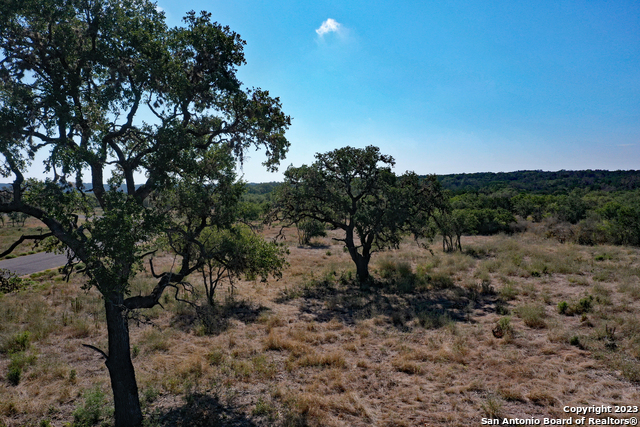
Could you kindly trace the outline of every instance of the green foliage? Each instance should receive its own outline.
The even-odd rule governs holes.
[[[524,171],[493,173],[489,172],[479,173],[441,175],[438,178],[444,188],[453,191],[457,194],[473,192],[494,193],[512,191],[516,193],[525,192],[544,194],[566,194],[576,189],[585,189],[591,191],[610,191],[631,190],[640,188],[640,171],[617,171],[595,170],[569,171],[562,170],[555,172],[531,171]]]
[[[558,313],[561,314],[566,314],[567,311],[569,307],[569,304],[565,301],[561,301],[563,302],[558,303]]]
[[[149,0],[110,0],[82,1],[0,1],[0,157],[0,175],[15,178],[12,186],[0,203],[0,212],[14,216],[31,215],[46,224],[51,234],[46,243],[48,249],[69,250],[84,266],[88,286],[95,286],[105,299],[110,343],[120,343],[109,350],[110,362],[124,369],[109,368],[115,390],[119,384],[131,394],[116,411],[117,424],[138,424],[142,421],[128,352],[120,349],[129,349],[127,319],[121,312],[156,306],[167,287],[184,285],[186,277],[201,268],[208,253],[201,250],[204,229],[226,229],[244,217],[255,218],[255,212],[238,206],[245,185],[237,182],[234,170],[248,148],[266,148],[265,167],[274,171],[290,147],[284,135],[291,119],[282,112],[280,100],[261,89],[244,89],[236,74],[238,68],[245,63],[243,39],[230,29],[212,21],[209,13],[188,12],[182,27],[168,28],[163,11]],[[132,279],[141,271],[143,259],[159,248],[162,242],[181,260],[176,269],[158,274],[158,284],[150,294],[130,296]],[[34,157],[43,155],[46,169],[55,177],[44,182],[24,178]],[[260,275],[265,271],[263,259],[248,271]],[[276,251],[258,246],[259,257],[268,258]],[[88,169],[92,183],[82,182]]]
[[[22,377],[22,373],[27,367],[36,364],[37,357],[32,354],[28,354],[24,351],[19,351],[10,354],[10,362],[8,366],[7,378],[12,385],[18,385]]]
[[[20,367],[16,366],[11,366],[8,368],[7,379],[11,384],[15,386],[19,384],[20,380],[21,380],[22,370]]]
[[[428,329],[438,329],[443,327],[452,323],[452,320],[449,314],[443,311],[439,310],[429,309],[423,310],[418,310],[417,314],[417,318],[419,323],[423,328]]]
[[[305,219],[296,224],[298,232],[299,245],[309,245],[312,238],[317,237],[325,237],[326,235],[325,227],[323,223],[317,220],[313,219]]]
[[[257,402],[253,411],[252,410],[253,415],[266,417],[270,421],[275,421],[278,417],[277,409],[272,402],[267,401],[260,397]]]
[[[72,427],[89,427],[97,425],[109,425],[106,419],[108,416],[108,412],[106,406],[106,395],[99,386],[97,386],[84,392],[84,404],[76,408],[73,412],[73,422]]]
[[[434,232],[429,226],[429,219],[435,210],[444,206],[444,200],[435,176],[422,179],[411,173],[398,177],[390,170],[395,162],[391,156],[381,154],[377,147],[370,146],[363,149],[346,147],[323,154],[316,154],[316,162],[309,166],[289,167],[285,173],[285,181],[274,194],[270,221],[282,220],[297,223],[307,220],[314,220],[326,224],[335,229],[342,229],[345,235],[342,240],[357,268],[357,276],[361,282],[369,279],[368,266],[372,253],[390,248],[397,247],[406,233],[412,233],[417,237],[431,238]]]
[[[514,333],[513,327],[511,323],[511,317],[507,316],[501,317],[498,321],[496,327],[492,331],[494,335],[499,338],[506,337],[513,337]]]
[[[589,312],[592,308],[594,297],[590,295],[589,296],[582,298],[578,301],[570,304],[565,301],[560,302],[558,305],[558,312],[568,316],[581,315]]]
[[[245,226],[235,226],[225,229],[210,227],[203,230],[200,240],[203,246],[202,258],[204,263],[200,269],[204,282],[207,299],[210,305],[214,304],[215,291],[222,280],[227,279],[231,285],[235,278],[244,275],[249,278],[261,277],[262,281],[266,281],[269,275],[281,278],[282,270],[286,264],[284,257],[286,250],[283,246],[273,242],[268,242]]]
[[[15,334],[5,341],[0,348],[0,353],[6,353],[10,354],[27,350],[30,344],[31,334],[29,331],[23,331],[25,332]]]
[[[20,290],[33,283],[32,281],[23,279],[17,276],[16,274],[5,269],[0,269],[0,293],[7,293],[14,292]]]

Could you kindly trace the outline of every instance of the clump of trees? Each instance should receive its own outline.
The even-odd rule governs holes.
[[[366,282],[370,276],[368,265],[373,253],[389,248],[397,247],[405,235],[411,233],[417,238],[431,239],[435,231],[429,225],[430,219],[437,210],[444,208],[444,196],[436,179],[432,176],[423,179],[412,173],[397,176],[390,168],[396,163],[391,156],[381,154],[378,147],[369,146],[365,148],[344,147],[322,154],[316,154],[316,161],[310,166],[289,167],[285,173],[285,181],[274,194],[270,221],[280,220],[288,224],[298,224],[304,221],[315,221],[344,232],[343,237],[335,239],[342,242],[356,266],[357,277],[360,282]]]
[[[548,237],[557,239],[562,242],[573,242],[581,244],[601,244],[640,245],[640,190],[636,187],[640,179],[640,171],[563,171],[555,173],[532,171],[522,171],[504,174],[465,174],[440,176],[443,186],[453,193],[448,199],[450,209],[442,219],[438,218],[446,248],[458,248],[459,235],[474,234],[488,235],[503,232],[508,233],[531,226]]]
[[[136,310],[154,307],[168,288],[181,289],[190,274],[223,265],[231,275],[247,270],[259,274],[278,271],[281,262],[267,256],[263,263],[235,265],[228,262],[238,250],[252,260],[256,252],[263,253],[265,249],[237,226],[242,187],[236,183],[235,165],[250,146],[266,149],[266,168],[275,169],[290,145],[284,135],[291,119],[282,112],[280,101],[264,90],[243,88],[235,73],[244,62],[244,40],[229,28],[212,21],[209,13],[187,13],[182,27],[168,28],[163,13],[149,0],[28,0],[0,2],[0,153],[2,157],[0,173],[14,182],[0,193],[0,213],[29,215],[42,221],[50,231],[31,239],[55,238],[55,244],[70,250],[72,262],[82,261],[88,284],[102,294],[106,314],[108,349],[92,347],[106,360],[114,398],[116,426],[138,426],[143,421],[130,351],[129,320]],[[175,253],[178,265],[170,271],[154,272],[158,283],[148,295],[130,296],[130,282],[164,240]],[[44,181],[28,180],[23,176],[37,153],[46,155],[45,166],[54,178]],[[208,243],[215,233],[230,233],[235,246],[227,250]],[[92,186],[83,184],[87,170]]]

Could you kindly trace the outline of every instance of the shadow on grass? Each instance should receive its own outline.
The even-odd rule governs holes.
[[[204,333],[208,335],[216,335],[226,331],[229,327],[229,320],[234,319],[239,320],[246,324],[256,322],[260,314],[271,309],[266,307],[252,304],[245,300],[236,300],[230,299],[221,304],[195,306],[192,312],[184,313],[175,316],[172,322],[173,326],[186,330],[198,325],[201,325],[204,329]]]
[[[418,280],[415,275],[407,277],[395,277],[387,279],[375,279],[363,284],[351,279],[334,274],[322,279],[309,282],[297,290],[290,291],[276,301],[282,303],[299,297],[301,313],[310,315],[318,322],[327,322],[335,318],[346,324],[353,324],[358,320],[374,318],[381,315],[386,316],[395,327],[402,330],[409,330],[416,325],[429,329],[436,329],[453,322],[471,322],[471,312],[478,316],[478,309],[482,315],[495,312],[497,307],[504,309],[504,304],[487,282],[468,288],[455,285],[450,278],[429,277]]]
[[[300,249],[314,250],[314,249],[318,250],[319,249],[330,249],[331,247],[332,246],[321,243],[313,243],[313,242],[308,245],[298,245],[297,247]]]
[[[189,426],[198,427],[257,427],[265,424],[258,424],[244,414],[236,412],[231,408],[225,405],[215,396],[204,394],[193,394],[188,396],[187,401],[183,406],[172,409],[164,413],[157,413],[149,417],[148,425],[155,426],[170,427],[168,426],[185,427]]]

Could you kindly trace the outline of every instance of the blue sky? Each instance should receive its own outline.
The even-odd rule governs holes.
[[[293,1],[225,0],[193,1],[159,0],[169,25],[179,25],[187,10],[207,10],[213,14],[213,19],[239,33],[247,42],[245,50],[247,64],[238,72],[245,85],[262,88],[281,98],[283,110],[294,118],[287,135],[292,147],[278,174],[269,174],[261,165],[262,155],[252,152],[243,169],[244,179],[251,182],[279,181],[286,166],[314,162],[313,154],[348,145],[362,147],[373,144],[396,159],[396,173],[412,170],[420,174],[492,171],[582,169],[640,169],[640,2],[636,1],[403,1]]]

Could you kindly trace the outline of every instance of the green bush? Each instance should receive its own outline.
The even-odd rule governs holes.
[[[511,337],[514,335],[514,330],[511,324],[511,319],[508,315],[499,319],[496,326],[492,331],[494,335],[499,338],[506,337],[504,336]]]
[[[22,279],[16,275],[16,274],[5,269],[0,269],[0,292],[5,293],[15,292],[20,290],[33,283],[32,281],[28,280]],[[9,255],[5,257],[6,259],[15,258],[15,255]]]
[[[14,386],[18,385],[21,379],[22,371],[21,367],[15,366],[10,366],[8,372],[7,376],[7,380]]]
[[[9,362],[8,369],[7,380],[13,385],[18,385],[22,377],[22,374],[25,368],[30,365],[34,365],[37,359],[36,355],[28,355],[23,351],[19,351],[17,352],[11,353],[10,364]]]
[[[593,301],[593,296],[589,295],[572,304],[568,304],[565,300],[558,304],[558,312],[565,315],[569,316],[580,315],[588,312],[591,310]]]
[[[436,274],[428,276],[427,278],[432,287],[436,289],[449,289],[454,287],[454,283],[452,278],[448,275],[444,274]]]
[[[29,347],[31,334],[28,330],[14,335],[5,342],[0,349],[0,352],[9,354],[24,351]]]
[[[315,237],[326,237],[325,225],[321,222],[316,220],[308,219],[304,220],[297,224],[299,243],[301,245],[308,245],[311,243],[311,239]]]
[[[563,302],[558,303],[558,310],[559,314],[566,314],[569,304],[565,301],[561,301]]]
[[[89,427],[97,425],[107,417],[106,404],[106,398],[105,393],[97,386],[86,391],[84,395],[84,405],[79,407],[74,410],[73,415],[74,420],[72,426],[73,427]]]

